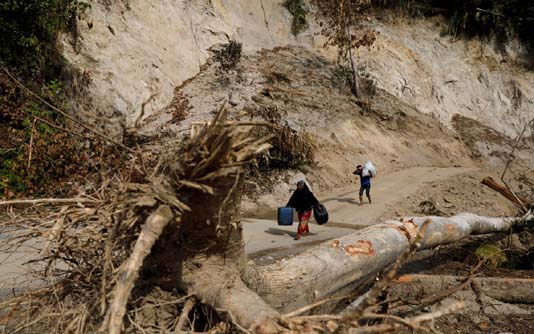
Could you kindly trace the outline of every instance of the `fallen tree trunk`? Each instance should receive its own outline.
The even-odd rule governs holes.
[[[267,266],[257,267],[256,274],[248,282],[250,287],[263,297],[269,305],[282,312],[287,312],[328,297],[347,294],[364,281],[384,269],[409,248],[409,241],[415,237],[420,226],[426,221],[430,221],[425,234],[420,243],[422,249],[455,242],[472,235],[506,231],[510,229],[514,220],[507,218],[491,218],[465,213],[450,218],[436,217],[421,217],[402,222],[396,221],[387,221],[332,241],[326,242],[300,255]]]
[[[411,274],[401,276],[394,280],[388,289],[390,295],[390,299],[394,300],[398,299],[408,301],[414,304],[428,296],[437,294],[450,289],[462,283],[466,278],[448,275],[433,275]],[[510,303],[522,303],[529,304],[534,303],[534,279],[528,278],[509,278],[487,277],[477,277],[472,279],[471,284],[475,284],[478,291],[483,294],[500,301]],[[470,283],[464,288],[469,289]]]

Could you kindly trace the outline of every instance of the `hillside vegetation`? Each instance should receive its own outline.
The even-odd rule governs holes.
[[[76,19],[89,7],[88,3],[76,0],[29,0],[20,1],[0,1],[0,193],[0,197],[8,198],[24,194],[43,194],[53,192],[65,193],[70,188],[67,184],[70,178],[87,174],[97,163],[90,158],[87,150],[82,150],[80,139],[85,136],[63,116],[47,104],[66,110],[71,107],[69,82],[74,74],[63,56],[58,38],[61,33],[69,34],[73,45],[77,43]],[[36,98],[31,92],[36,93],[41,98]]]

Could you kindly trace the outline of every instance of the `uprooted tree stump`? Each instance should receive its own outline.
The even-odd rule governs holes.
[[[225,112],[221,111],[214,122],[206,127],[178,152],[176,159],[169,160],[162,167],[160,177],[160,192],[166,194],[170,200],[162,201],[162,197],[158,198],[161,203],[147,222],[114,290],[115,294],[104,325],[112,334],[120,333],[127,302],[131,289],[145,258],[144,270],[150,270],[160,286],[171,288],[178,288],[196,295],[199,300],[217,309],[226,311],[236,322],[259,332],[273,332],[277,329],[266,320],[279,318],[279,314],[269,306],[256,294],[247,288],[241,278],[245,274],[246,260],[239,210],[243,177],[242,166],[270,146],[265,143],[269,137],[253,141],[248,138],[248,132],[236,126],[227,126],[224,121]],[[151,225],[153,230],[143,234]],[[174,203],[174,211],[170,205]]]
[[[320,245],[292,258],[271,265],[255,267],[247,262],[239,213],[244,166],[269,147],[267,138],[252,138],[249,129],[225,122],[225,111],[221,108],[214,121],[198,131],[177,150],[164,157],[152,172],[143,171],[143,181],[136,183],[115,179],[104,184],[91,201],[48,211],[35,206],[33,215],[17,216],[13,218],[19,228],[9,230],[11,238],[4,246],[4,250],[17,246],[33,238],[45,239],[40,258],[33,260],[45,265],[41,273],[49,289],[37,289],[0,304],[11,315],[22,308],[30,315],[40,313],[45,307],[62,308],[62,312],[51,312],[40,318],[14,318],[16,331],[38,324],[41,319],[54,319],[67,325],[61,327],[63,332],[92,333],[98,330],[115,334],[123,331],[127,317],[131,328],[139,326],[129,313],[144,297],[142,289],[148,287],[183,291],[222,314],[244,332],[274,333],[287,329],[311,330],[311,325],[333,328],[331,321],[337,321],[336,327],[352,328],[354,333],[369,331],[350,316],[350,309],[341,315],[299,316],[325,301],[338,301],[351,295],[356,287],[418,247],[426,248],[458,241],[472,234],[482,234],[509,230],[514,219],[481,217],[468,213],[449,218],[433,217],[414,218],[406,221],[388,221]],[[380,330],[394,330],[411,323],[418,324],[456,310],[458,306],[451,306],[430,315],[418,316],[388,325]],[[177,316],[175,332],[180,332],[186,315]],[[366,300],[355,300],[360,305],[373,305],[371,293]],[[192,302],[188,302],[187,313],[192,309]],[[357,316],[375,316],[362,312]],[[9,316],[2,321],[9,324]]]

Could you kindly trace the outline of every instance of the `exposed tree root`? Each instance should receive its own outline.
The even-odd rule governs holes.
[[[228,268],[207,266],[208,268],[196,272],[187,278],[187,282],[192,292],[204,303],[211,305],[216,309],[229,314],[231,319],[244,328],[256,333],[275,333],[279,332],[279,326],[276,324],[281,315],[276,311],[254,292],[247,287],[243,282],[240,277],[236,275],[237,270],[228,270]]]
[[[126,305],[132,289],[139,275],[139,271],[145,259],[151,251],[152,247],[163,231],[163,230],[171,221],[174,217],[172,210],[167,205],[162,205],[155,210],[148,218],[137,240],[133,250],[130,256],[120,269],[118,280],[113,292],[113,299],[107,313],[103,326],[111,334],[120,334],[124,316],[126,312]]]
[[[194,306],[196,301],[197,300],[193,297],[187,300],[183,307],[182,312],[179,318],[174,331],[174,334],[181,334],[186,332],[185,329],[186,322],[188,322],[189,318],[189,314]]]

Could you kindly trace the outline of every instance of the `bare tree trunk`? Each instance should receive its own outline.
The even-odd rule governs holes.
[[[170,276],[180,280],[176,282],[177,286],[194,294],[203,302],[211,305],[216,309],[228,313],[240,326],[259,332],[274,332],[274,323],[269,322],[281,316],[244,284],[241,278],[245,272],[246,262],[242,232],[243,228],[239,213],[241,196],[242,176],[238,174],[233,177],[228,177],[216,185],[217,194],[213,195],[193,192],[187,204],[193,210],[183,215],[183,224],[178,231],[167,231],[166,236],[159,246],[156,256],[163,259],[177,258],[178,262],[165,262],[172,265],[169,271],[179,274]]]
[[[505,231],[511,228],[513,219],[501,218],[489,218],[465,213],[450,218],[436,217],[420,217],[406,222],[388,221],[312,248],[305,253],[271,265],[258,267],[255,277],[249,280],[249,286],[265,299],[269,305],[282,312],[287,312],[328,297],[344,295],[350,292],[365,280],[382,270],[408,249],[409,243],[416,235],[418,229],[426,220],[430,220],[424,237],[421,241],[421,249],[456,242],[471,235]]]
[[[267,304],[244,284],[241,277],[245,274],[247,257],[244,251],[243,230],[240,214],[240,207],[243,177],[241,169],[242,161],[261,152],[262,140],[253,143],[239,152],[237,143],[252,143],[242,137],[249,132],[213,123],[201,131],[195,141],[199,146],[198,150],[190,150],[192,156],[170,166],[171,171],[170,175],[171,179],[181,180],[175,191],[183,202],[190,210],[181,214],[181,224],[169,224],[154,247],[145,267],[156,273],[160,286],[170,289],[177,288],[193,294],[203,303],[209,304],[219,311],[226,312],[235,323],[245,328],[258,332],[267,333],[276,331],[275,319],[280,318],[280,314]],[[173,173],[181,174],[173,178]],[[188,186],[184,192],[184,185]]]
[[[352,36],[349,29],[348,24],[347,27],[348,49],[349,58],[351,66],[351,68],[353,83],[352,87],[353,93],[358,100],[360,97],[360,92],[358,79],[357,70],[356,70],[353,58],[352,51]]]

